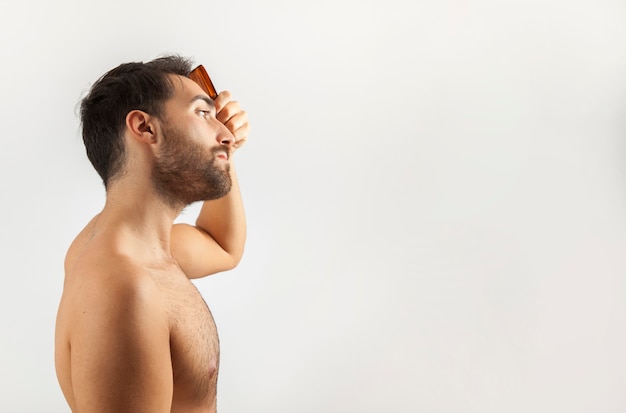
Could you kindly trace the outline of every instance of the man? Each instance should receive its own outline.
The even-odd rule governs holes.
[[[58,380],[73,413],[105,413],[215,412],[217,375],[219,362],[219,343],[214,321],[206,304],[190,279],[234,268],[242,257],[246,228],[242,202],[232,162],[232,153],[246,141],[249,128],[247,115],[226,91],[213,101],[188,77],[191,67],[187,60],[177,56],[169,56],[146,63],[123,64],[107,73],[95,83],[81,105],[82,131],[88,157],[103,180],[106,188],[106,202],[103,210],[88,223],[69,248],[65,262],[65,282],[56,323],[55,358]],[[184,207],[195,201],[205,201],[195,226],[172,223]]]

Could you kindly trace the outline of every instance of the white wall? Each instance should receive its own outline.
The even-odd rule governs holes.
[[[54,319],[62,287],[64,252],[76,233],[103,206],[103,188],[85,156],[78,130],[76,105],[93,80],[121,62],[151,59],[165,52],[180,52],[207,66],[218,88],[229,88],[249,112],[253,129],[248,145],[238,154],[238,167],[250,224],[246,256],[238,269],[197,282],[217,320],[223,346],[218,406],[223,413],[486,412],[624,412],[626,408],[626,73],[626,3],[616,0],[347,1],[119,1],[2,1],[0,8],[0,108],[2,130],[0,155],[2,287],[0,291],[0,412],[68,412],[55,378],[53,362]],[[191,221],[197,208],[192,206],[180,219]]]

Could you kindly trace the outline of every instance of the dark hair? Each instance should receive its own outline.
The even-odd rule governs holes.
[[[111,179],[121,173],[125,162],[125,149],[123,136],[127,114],[134,110],[140,110],[157,117],[161,116],[164,102],[173,95],[174,88],[169,74],[188,76],[191,70],[191,60],[179,56],[173,55],[158,58],[146,63],[141,62],[125,63],[111,70],[101,77],[91,88],[88,94],[81,102],[80,113],[82,128],[82,134],[88,158],[102,179],[106,188]]]

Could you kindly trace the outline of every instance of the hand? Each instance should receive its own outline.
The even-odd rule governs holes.
[[[233,145],[233,150],[237,149],[245,143],[248,137],[249,129],[248,116],[246,112],[241,109],[239,103],[231,100],[231,94],[227,91],[221,91],[214,101],[217,114],[216,116],[219,121],[224,124],[233,135],[235,139]]]

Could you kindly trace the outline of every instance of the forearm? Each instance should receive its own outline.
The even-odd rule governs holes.
[[[223,250],[233,258],[234,262],[238,263],[243,255],[246,237],[246,224],[244,208],[236,172],[233,164],[231,163],[230,173],[232,184],[230,192],[225,196],[216,200],[204,202],[199,215],[196,221],[196,226],[209,234]]]

